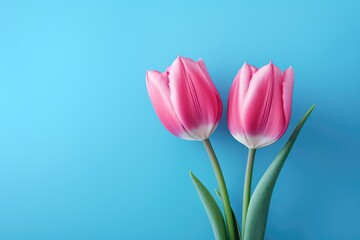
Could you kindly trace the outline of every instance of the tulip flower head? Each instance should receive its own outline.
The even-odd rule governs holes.
[[[220,120],[222,113],[222,104],[220,96],[211,79],[203,60],[196,62],[191,59],[178,56],[169,68],[164,72],[154,71],[147,71],[146,78],[147,89],[152,103],[157,114],[164,126],[173,134],[178,137],[189,140],[203,140],[208,138],[216,128]]]
[[[234,80],[231,88],[228,103],[228,123],[229,129],[234,138],[249,148],[258,148],[266,146],[278,140],[285,132],[289,124],[291,113],[293,85],[294,83],[294,72],[292,67],[289,67],[284,73],[276,66],[270,62],[269,64],[258,69],[245,63],[239,71]]]

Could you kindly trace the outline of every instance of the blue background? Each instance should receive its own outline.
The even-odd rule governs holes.
[[[254,173],[254,183],[258,180],[282,146],[300,118],[314,102],[316,108],[300,135],[278,180],[273,196],[269,217],[266,239],[360,239],[360,160],[358,156],[360,131],[360,1],[245,1],[183,1],[22,1],[0,1],[0,239],[10,240],[21,239],[88,239],[213,239],[212,231],[205,212],[188,175],[189,168],[212,190],[216,185],[211,167],[201,143],[180,140],[167,132],[158,119],[149,100],[145,84],[145,70],[150,69],[164,70],[179,54],[196,59],[203,58],[226,106],[228,92],[234,77],[244,61],[259,67],[268,63],[270,59],[283,70],[292,64],[296,74],[293,101],[293,112],[289,130],[281,140],[271,146],[258,150]],[[242,188],[247,150],[229,134],[224,113],[221,124],[211,138],[225,175],[232,203],[237,215],[241,214]]]

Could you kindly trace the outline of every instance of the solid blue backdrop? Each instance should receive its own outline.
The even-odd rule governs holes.
[[[269,215],[266,239],[306,239],[347,240],[360,239],[360,160],[358,156],[360,129],[360,43],[360,2],[356,0],[348,1],[231,1],[177,1],[0,1],[0,239],[9,240],[154,239],[193,240],[214,238],[205,212],[188,175],[189,168],[212,190],[216,187],[216,182],[204,149],[200,143],[180,140],[168,133],[158,120],[148,97],[145,82],[145,70],[150,69],[165,70],[179,54],[196,59],[202,56],[221,95],[225,110],[229,89],[234,77],[244,61],[259,67],[266,64],[271,60],[283,70],[292,65],[295,70],[295,81],[292,119],[288,131],[280,141],[268,147],[258,150],[254,172],[254,185],[280,149],[301,117],[312,104],[316,104],[315,110],[304,127],[280,175],[274,192]],[[211,138],[227,181],[230,197],[237,216],[241,213],[243,181],[247,149],[232,138],[227,128],[225,111],[220,125]]]

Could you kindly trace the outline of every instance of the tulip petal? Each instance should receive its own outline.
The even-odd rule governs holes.
[[[247,134],[247,137],[250,143],[250,147],[254,147],[257,145],[259,132],[260,132],[265,128],[268,118],[272,101],[273,87],[274,82],[273,77],[273,68],[272,64],[268,64],[255,72],[252,78],[247,92],[242,105],[243,106],[240,110],[240,116],[244,130]]]
[[[239,88],[239,93],[240,107],[242,103],[243,102],[249,87],[251,78],[252,78],[253,74],[256,70],[256,68],[246,63],[244,63],[244,64],[240,70],[239,73],[239,79],[240,83]]]
[[[218,92],[208,72],[205,64],[203,60],[200,58],[198,62],[198,65],[206,77],[207,80],[209,85],[210,85],[210,88],[212,88],[214,93],[215,93],[217,99],[218,113],[215,121],[216,123],[213,128],[212,131],[213,132],[216,128],[221,119],[223,107],[222,109],[222,101]]]
[[[253,72],[257,69],[245,63],[239,71],[235,78],[231,88],[228,103],[228,121],[229,129],[232,134],[237,140],[246,145],[248,144],[246,137],[246,135],[241,123],[240,109],[247,92]]]
[[[205,76],[206,78],[206,79],[210,85],[211,86],[214,88],[215,88],[215,86],[212,81],[207,69],[205,64],[203,60],[200,58],[197,63],[200,68]]]
[[[170,100],[170,96],[169,81],[167,73],[163,73],[156,71],[147,71],[146,76],[146,80],[147,88],[151,101],[158,116],[165,127],[172,133],[176,136],[186,139],[193,139],[186,131],[177,117],[174,110]]]
[[[271,99],[272,99],[270,108],[269,112],[267,116],[267,120],[265,124],[265,128],[261,129],[259,133],[261,136],[257,143],[257,147],[262,147],[270,144],[274,142],[282,136],[287,127],[284,115],[283,106],[282,93],[282,89],[283,75],[280,69],[274,65],[272,65],[273,69],[273,88],[272,95]]]
[[[257,71],[257,68],[251,65],[249,65],[252,71],[252,75],[253,74]]]
[[[208,83],[207,77],[197,63],[190,59],[186,58],[178,57],[171,66],[171,70],[169,76],[170,98],[176,114],[181,123],[187,131],[200,140],[207,139],[213,130],[214,125],[218,116],[218,101],[217,96],[218,94],[215,88]],[[202,129],[207,128],[207,131]],[[195,131],[199,129],[202,131]]]
[[[238,135],[243,135],[244,133],[241,123],[239,111],[240,107],[239,100],[239,79],[240,71],[242,70],[239,70],[232,84],[228,100],[228,110],[227,114],[228,122],[229,129],[232,135],[239,141],[245,144],[243,141],[237,138]]]
[[[290,121],[292,104],[292,98],[294,82],[294,71],[292,67],[287,68],[284,73],[283,84],[283,88],[282,92],[283,104],[285,118],[286,122],[286,125],[287,127]]]

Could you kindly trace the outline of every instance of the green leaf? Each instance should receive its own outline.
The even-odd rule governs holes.
[[[234,212],[232,208],[231,207],[232,216],[234,221],[233,221],[236,225],[236,229],[237,229],[235,237],[236,237],[236,240],[241,240],[241,231],[239,226],[238,221]],[[220,192],[219,193],[218,189],[215,189],[217,195],[222,202],[222,198]]]
[[[227,240],[227,236],[225,224],[223,216],[221,211],[216,202],[210,193],[206,188],[194,174],[190,171],[190,175],[193,182],[200,198],[206,211],[212,227],[214,235],[216,240]]]
[[[244,240],[260,240],[264,239],[268,214],[272,193],[277,179],[288,155],[293,146],[298,135],[302,127],[313,110],[314,108],[314,104],[304,116],[300,121],[294,131],[285,145],[277,156],[273,161],[264,174],[257,185],[252,196],[250,201],[246,220],[245,233]]]

